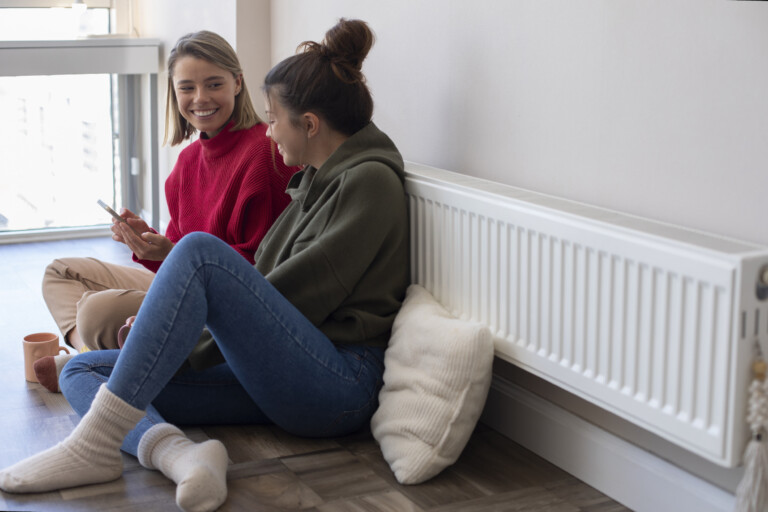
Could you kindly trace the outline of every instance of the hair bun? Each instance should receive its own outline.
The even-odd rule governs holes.
[[[362,64],[374,43],[375,37],[373,33],[365,22],[360,20],[347,20],[342,18],[336,25],[326,32],[323,44],[327,49],[328,54],[348,61],[355,69],[362,70]]]
[[[374,43],[375,37],[372,31],[364,21],[358,20],[347,20],[342,17],[336,25],[326,32],[324,40],[320,43],[309,41],[303,43],[298,47],[306,52],[317,52],[320,56],[329,61],[335,75],[341,80],[347,83],[352,83],[365,80],[362,71],[362,64]]]

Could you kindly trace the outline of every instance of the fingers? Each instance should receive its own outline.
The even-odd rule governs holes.
[[[141,256],[147,250],[148,242],[144,241],[132,228],[125,223],[119,222],[112,228],[117,229],[118,234],[122,240],[140,259],[146,259]]]
[[[114,220],[110,228],[112,235],[111,234],[112,239],[118,242],[122,243],[126,243],[122,233],[122,229],[120,228],[121,222]]]
[[[139,219],[140,217],[130,210],[126,208],[121,208],[120,213],[121,216],[126,219],[132,218]]]
[[[127,217],[126,220],[129,226],[133,228],[137,233],[142,234],[147,232],[151,232],[149,225],[142,219],[138,217],[135,216],[131,217]]]
[[[113,232],[112,239],[127,245],[136,253],[138,247],[142,246],[142,241],[141,234],[150,230],[148,224],[130,210],[123,207],[120,211],[121,216],[125,219],[125,223],[116,219],[112,219],[111,231]]]
[[[165,240],[169,240],[161,234],[150,232],[149,231],[142,234],[141,238],[148,243],[155,245],[162,245]]]
[[[163,261],[174,245],[168,238],[162,235],[148,231],[141,234],[141,236],[135,234],[129,226],[123,225],[117,228],[121,230],[122,236],[126,244],[134,253],[140,260]]]

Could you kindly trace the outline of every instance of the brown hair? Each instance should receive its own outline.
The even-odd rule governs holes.
[[[366,23],[360,20],[347,20],[343,18],[327,32],[322,43],[307,41],[300,44],[295,55],[285,59],[271,69],[265,78],[263,89],[268,99],[273,92],[284,107],[296,118],[304,112],[312,112],[325,119],[333,129],[349,136],[360,130],[371,121],[373,110],[373,101],[361,70],[363,61],[374,43],[375,36]]]
[[[174,67],[179,58],[188,56],[205,60],[232,73],[235,78],[242,75],[242,70],[236,52],[226,40],[217,34],[209,31],[198,31],[184,36],[179,39],[170,53],[168,61],[168,84],[166,110],[165,131],[163,144],[170,142],[171,146],[176,145],[189,138],[197,131],[180,113],[173,83]],[[235,122],[232,131],[250,128],[261,121],[253,106],[244,78],[242,78],[241,91],[235,98],[235,103],[232,117]]]

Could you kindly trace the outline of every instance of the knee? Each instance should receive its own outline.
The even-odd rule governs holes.
[[[44,274],[44,280],[69,280],[86,270],[91,261],[96,261],[92,258],[71,257],[69,258],[57,258],[47,265]]]
[[[220,239],[213,235],[203,232],[193,232],[186,235],[178,242],[174,248],[174,250],[183,251],[196,251],[203,247],[207,247],[213,244],[223,243]]]
[[[42,289],[44,297],[50,290],[52,284],[64,280],[68,280],[67,275],[67,266],[65,262],[60,259],[55,259],[49,264],[47,266],[44,272],[42,284]]]
[[[61,292],[62,287],[75,287],[82,290],[82,286],[79,282],[83,274],[87,275],[87,272],[93,258],[87,258],[73,257],[71,258],[58,258],[53,260],[45,269],[42,282],[42,289],[44,297],[53,296]]]
[[[196,256],[207,256],[215,253],[223,247],[229,247],[225,242],[213,235],[203,232],[193,232],[184,236],[174,247],[170,255],[176,260],[187,261],[194,261]]]
[[[65,272],[66,266],[60,259],[55,259],[50,263],[48,264],[45,270],[44,275],[44,279],[54,279],[61,278]]]

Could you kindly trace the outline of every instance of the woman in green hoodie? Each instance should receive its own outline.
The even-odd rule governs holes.
[[[264,88],[270,134],[287,165],[305,165],[291,180],[287,189],[293,200],[263,239],[252,266],[221,240],[203,233],[188,234],[172,250],[154,280],[121,351],[97,351],[80,354],[66,365],[59,380],[63,393],[82,418],[73,433],[60,444],[0,472],[0,488],[7,492],[39,492],[112,480],[123,473],[119,448],[137,456],[143,466],[161,471],[177,483],[177,502],[183,510],[215,510],[226,498],[227,452],[218,440],[195,444],[172,424],[273,423],[294,434],[315,437],[344,435],[366,426],[377,407],[383,372],[383,357],[393,321],[409,283],[409,239],[402,158],[392,141],[371,122],[373,103],[360,68],[375,39],[364,21],[343,19],[327,33],[323,43],[303,42],[300,52],[276,65],[266,76]],[[198,335],[205,325],[213,342],[198,344]]]

